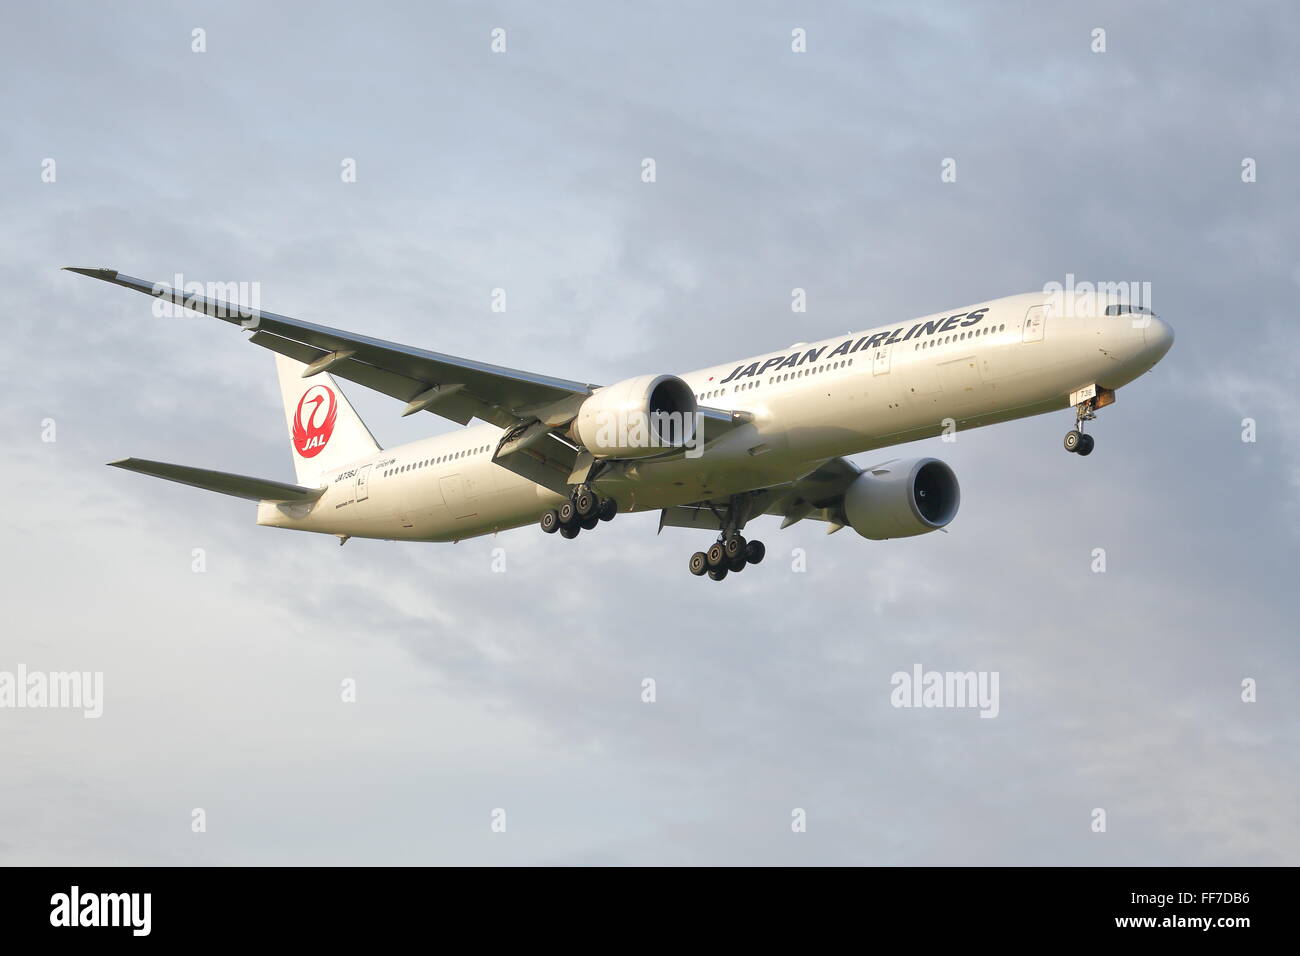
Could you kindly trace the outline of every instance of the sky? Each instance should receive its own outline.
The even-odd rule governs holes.
[[[1300,428],[1294,415],[1300,129],[1300,11],[1265,3],[662,3],[82,4],[7,4],[0,14],[0,278],[5,293],[0,432],[8,505],[0,534],[0,670],[102,672],[102,711],[0,708],[0,864],[1219,865],[1300,863],[1300,686],[1293,606],[1300,509]],[[227,324],[192,315],[157,317],[144,297],[62,271],[64,265],[114,268],[147,279],[255,282],[263,309],[417,346],[584,382],[681,371],[1068,281],[1142,282],[1178,337],[1171,353],[1098,415],[1089,459],[1063,453],[1068,411],[904,446],[898,454],[944,458],[960,477],[963,507],[947,532],[885,543],[764,518],[746,530],[769,547],[764,564],[716,585],[685,568],[708,535],[629,514],[571,542],[528,528],[446,546],[335,539],[256,527],[254,504],[103,467],[129,455],[292,481],[273,358]],[[999,712],[892,707],[892,674],[913,669],[999,674]],[[384,446],[457,427],[354,385],[346,392]]]

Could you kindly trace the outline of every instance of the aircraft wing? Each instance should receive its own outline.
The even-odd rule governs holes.
[[[428,410],[465,426],[474,417],[506,429],[535,419],[554,426],[570,420],[595,386],[452,356],[351,333],[220,300],[187,294],[168,285],[123,275],[115,270],[66,267],[71,271],[156,297],[255,332],[250,341],[311,366],[305,374],[328,370],[332,374],[408,403],[403,415]]]
[[[826,533],[833,533],[848,524],[842,512],[842,497],[848,486],[863,470],[846,458],[832,458],[797,481],[752,492],[749,510],[750,519],[764,513],[783,516],[782,529],[806,518],[826,521],[829,525]],[[725,513],[726,501],[704,502],[664,509],[661,515],[660,527],[692,527],[718,531],[722,525],[721,516]]]
[[[416,348],[319,325],[217,299],[211,299],[107,269],[65,267],[69,271],[131,289],[254,332],[249,341],[307,365],[304,377],[324,371],[407,403],[403,416],[427,410],[465,426],[474,417],[507,430],[492,459],[499,465],[562,494],[590,459],[560,432],[598,386],[508,368]],[[750,420],[749,413],[701,407],[706,440],[712,440]]]

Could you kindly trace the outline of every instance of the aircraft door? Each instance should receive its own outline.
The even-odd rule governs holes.
[[[1043,341],[1046,321],[1050,313],[1047,305],[1034,305],[1027,311],[1023,327],[1022,342],[1027,343]]]
[[[873,375],[878,375],[887,374],[890,370],[890,356],[892,345],[885,344],[874,350],[873,365]]]
[[[365,465],[358,471],[356,479],[355,495],[355,499],[358,503],[368,499],[369,495],[368,490],[368,481],[369,475],[372,465]]]

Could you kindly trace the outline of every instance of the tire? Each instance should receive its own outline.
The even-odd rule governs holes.
[[[695,552],[691,557],[689,563],[689,569],[691,574],[697,576],[701,576],[705,574],[708,569],[707,560],[707,555],[703,552]]]
[[[566,501],[558,508],[558,516],[562,525],[570,525],[574,523],[576,519],[576,515],[572,501]]]
[[[617,514],[617,502],[613,499],[604,499],[601,503],[598,513],[601,521],[611,521]]]
[[[573,501],[576,513],[581,518],[586,518],[593,515],[597,509],[599,504],[595,495],[588,491],[583,491],[573,496]]]
[[[765,555],[765,545],[760,541],[755,540],[747,543],[746,548],[746,558],[749,563],[755,565],[761,563]]]
[[[585,518],[581,519],[578,523],[583,530],[591,530],[595,528],[599,521],[599,517],[593,514]]]
[[[716,542],[706,551],[706,556],[708,564],[711,569],[716,569],[723,565],[725,558],[724,548],[720,542]]]
[[[1077,452],[1084,436],[1080,431],[1073,429],[1066,434],[1064,441],[1064,447],[1067,452],[1073,453]]]
[[[576,538],[580,531],[580,526],[576,524],[568,524],[566,525],[561,525],[559,531],[563,538],[570,539]]]
[[[732,561],[744,555],[746,540],[738,534],[726,539],[723,544],[724,551],[727,558]]]
[[[729,571],[738,573],[744,570],[747,564],[744,554],[743,553],[732,559],[728,565]]]
[[[708,570],[708,576],[715,581],[722,581],[727,575],[729,570],[725,567],[719,567]]]
[[[541,528],[544,533],[551,534],[555,533],[560,527],[560,521],[558,513],[555,509],[550,509],[542,515],[539,523]]]
[[[1093,436],[1084,434],[1077,450],[1077,454],[1081,456],[1088,456],[1093,450],[1095,443]]]

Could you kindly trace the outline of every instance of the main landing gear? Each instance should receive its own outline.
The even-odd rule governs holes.
[[[588,488],[580,486],[573,490],[569,499],[557,509],[550,509],[542,515],[539,523],[543,532],[550,534],[558,531],[566,539],[576,538],[581,530],[593,530],[600,521],[611,521],[617,513],[617,502],[611,498],[602,498]]]
[[[730,573],[740,573],[747,565],[760,563],[765,555],[765,547],[761,541],[747,541],[740,533],[748,516],[749,498],[739,497],[731,499],[724,515],[715,512],[722,526],[718,540],[706,551],[695,552],[689,560],[689,571],[696,576],[708,575],[711,580],[721,581]]]
[[[695,552],[690,559],[689,568],[692,575],[701,576],[707,574],[711,580],[722,581],[729,573],[742,571],[747,565],[760,563],[765,555],[765,546],[760,540],[748,541],[737,532],[728,536],[724,534],[706,551]]]

